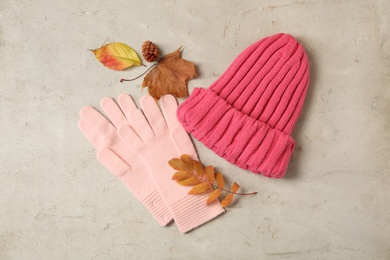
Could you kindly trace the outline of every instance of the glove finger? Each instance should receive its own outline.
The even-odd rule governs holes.
[[[80,111],[80,117],[91,125],[91,126],[96,128],[107,139],[112,137],[116,135],[117,129],[101,114],[93,108],[89,106],[84,106]]]
[[[164,118],[159,108],[154,99],[150,96],[143,96],[140,100],[141,107],[148,121],[156,136],[160,136],[166,133],[167,129],[168,129]]]
[[[130,95],[124,94],[123,94],[119,96],[118,101],[120,107],[125,115],[127,119],[127,120],[132,127],[140,138],[144,141],[148,141],[155,136],[142,111],[138,109]]]
[[[113,152],[107,148],[103,148],[102,150],[98,150],[97,154],[97,158],[100,163],[109,171],[114,175],[120,177],[124,175],[129,171],[130,171],[130,166],[128,165]]]
[[[124,94],[123,94],[118,97],[118,103],[121,109],[128,120],[129,122],[130,117],[129,113],[134,110],[138,108],[137,107],[134,102],[130,95]]]
[[[172,141],[173,141],[179,154],[188,154],[191,158],[196,159],[198,159],[197,153],[191,139],[188,134],[181,125],[176,127],[175,127],[170,131]]]
[[[124,125],[128,124],[128,122],[125,116],[122,111],[113,99],[105,97],[101,100],[100,104],[103,110],[106,114],[114,126],[118,129]]]
[[[137,109],[135,109],[128,113],[129,115],[129,120],[132,127],[136,133],[142,140],[146,142],[151,140],[151,139],[155,137],[155,135],[152,129],[141,110]]]
[[[99,130],[91,126],[89,123],[82,119],[80,119],[78,126],[81,131],[87,139],[92,145],[96,150],[99,150],[106,146],[106,140],[107,140],[99,131]]]
[[[178,106],[177,101],[175,97],[171,95],[165,95],[160,98],[161,106],[162,111],[169,129],[172,129],[177,126],[181,125],[177,119],[176,113],[177,111]]]
[[[131,149],[135,152],[137,152],[139,148],[141,148],[142,147],[144,143],[143,142],[140,138],[134,131],[130,126],[126,125],[117,130],[120,137],[130,149]]]

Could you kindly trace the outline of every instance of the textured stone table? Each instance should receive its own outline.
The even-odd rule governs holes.
[[[389,1],[302,1],[287,0],[275,1],[74,1],[42,1],[1,0],[0,5],[0,109],[0,259],[390,259],[390,254],[390,131],[390,50]],[[223,215],[188,234],[180,234],[174,224],[162,229],[123,185],[97,162],[94,150],[77,128],[79,109],[84,105],[98,106],[102,96],[116,97],[122,93],[129,93],[137,100],[148,92],[141,92],[142,79],[126,84],[119,83],[120,78],[131,78],[145,70],[141,67],[121,72],[110,71],[97,62],[89,50],[112,41],[123,41],[139,51],[144,40],[156,41],[164,55],[183,45],[183,57],[196,63],[200,77],[189,82],[189,92],[196,86],[207,87],[220,76],[235,57],[248,45],[264,37],[280,32],[293,34],[306,48],[311,63],[311,81],[303,113],[294,132],[297,145],[286,176],[282,179],[269,179],[243,170],[224,161],[198,141],[193,140],[203,163],[214,165],[232,181],[238,181],[245,191],[258,191],[259,195],[239,199]]]

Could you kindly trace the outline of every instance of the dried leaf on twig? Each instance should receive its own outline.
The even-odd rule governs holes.
[[[213,184],[215,180],[215,175],[213,166],[207,166],[205,169],[207,180],[209,183]]]
[[[186,169],[186,167],[184,163],[181,159],[177,158],[175,158],[171,160],[167,163],[174,169],[180,171],[185,171]]]
[[[232,185],[231,191],[224,189],[225,184],[225,180],[221,172],[215,173],[213,166],[208,166],[204,168],[202,164],[198,160],[194,160],[189,156],[184,154],[177,158],[172,159],[167,163],[174,169],[179,171],[174,173],[172,179],[173,180],[177,181],[178,184],[185,186],[195,186],[187,194],[194,195],[203,194],[209,192],[206,203],[210,204],[216,201],[221,196],[222,192],[228,193],[222,201],[220,202],[221,206],[226,207],[230,205],[235,195],[252,195],[257,194],[257,192],[247,193],[237,193],[240,187],[235,181]],[[217,184],[214,184],[215,180]]]
[[[177,183],[183,186],[193,186],[198,184],[202,182],[197,178],[195,177],[189,177],[191,178],[180,180],[178,180]]]
[[[233,195],[231,192],[230,194],[229,194],[221,201],[221,205],[222,207],[226,207],[230,205],[232,201],[234,196]]]
[[[213,191],[212,191],[208,197],[207,202],[205,203],[209,204],[213,202],[218,199],[221,194],[222,190],[221,189],[217,189]]]
[[[231,187],[232,192],[237,192],[239,190],[240,186],[240,185],[235,182],[232,184],[232,189]]]
[[[178,172],[177,172],[173,175],[172,180],[182,180],[190,178],[193,175],[191,174],[186,171],[180,171]]]
[[[202,182],[204,183],[201,183],[197,185],[193,188],[190,190],[188,194],[194,195],[204,193],[212,189],[211,185],[208,183]]]
[[[215,175],[216,180],[217,184],[217,186],[221,189],[223,189],[225,185],[225,183],[223,175],[219,172],[218,171]]]
[[[199,161],[193,160],[193,164],[196,172],[200,178],[203,178],[205,173],[205,170],[203,166]]]
[[[180,158],[183,162],[185,166],[188,171],[192,171],[194,170],[194,166],[193,161],[190,157],[189,155],[184,154],[180,156]]]

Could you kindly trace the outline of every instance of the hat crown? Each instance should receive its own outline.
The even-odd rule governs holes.
[[[303,47],[291,35],[282,33],[267,37],[251,45],[242,52],[234,61],[223,75],[215,82],[210,87],[211,90],[224,99],[236,109],[253,118],[264,122],[274,128],[287,134],[291,133],[301,112],[309,81],[309,65],[307,57]]]

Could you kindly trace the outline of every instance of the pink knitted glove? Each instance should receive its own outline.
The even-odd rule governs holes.
[[[101,102],[101,106],[107,115],[112,124],[103,116],[93,108],[89,106],[83,107],[80,112],[79,128],[90,142],[97,150],[97,158],[111,173],[120,178],[127,187],[135,196],[138,200],[142,202],[160,224],[163,226],[167,224],[172,220],[172,216],[148,173],[146,168],[139,158],[134,152],[130,150],[117,134],[117,129],[129,123],[126,118],[130,112],[133,119],[139,118],[144,118],[141,111],[137,109],[131,97],[127,95],[121,95],[118,100],[120,107],[110,98],[103,98]],[[175,111],[171,112],[175,115]]]
[[[133,129],[127,125],[123,125],[119,130],[119,135],[128,146],[135,156],[141,159],[147,167],[151,176],[163,199],[168,206],[178,227],[181,232],[187,232],[212,219],[225,211],[216,200],[212,205],[206,205],[208,194],[194,195],[188,195],[189,187],[181,186],[171,180],[172,176],[175,171],[168,165],[168,161],[173,158],[178,157],[184,153],[190,155],[193,159],[197,159],[197,155],[190,138],[186,132],[177,120],[175,113],[177,109],[177,103],[174,97],[170,95],[166,95],[161,98],[161,105],[165,120],[154,99],[149,96],[142,97],[140,101],[141,106],[146,118],[140,117],[138,112],[131,111],[127,117],[133,127]]]

